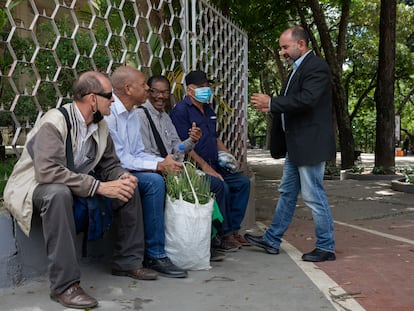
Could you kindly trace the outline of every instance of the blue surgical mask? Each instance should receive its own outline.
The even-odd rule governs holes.
[[[194,90],[195,92],[194,99],[202,103],[208,103],[211,97],[212,93],[212,91],[210,87],[201,87]]]

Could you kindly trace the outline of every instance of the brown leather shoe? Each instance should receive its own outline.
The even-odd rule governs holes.
[[[158,278],[158,273],[155,271],[151,269],[143,268],[138,268],[140,269],[126,270],[120,270],[112,269],[112,274],[118,276],[127,276],[135,279],[142,280],[154,280]]]
[[[84,309],[96,307],[98,304],[97,300],[86,293],[84,291],[78,283],[75,283],[70,286],[61,294],[57,294],[51,293],[50,295],[51,299],[63,305],[64,306],[69,308]]]
[[[251,245],[243,236],[238,233],[234,233],[233,235],[236,241],[240,243],[243,246],[251,246]]]

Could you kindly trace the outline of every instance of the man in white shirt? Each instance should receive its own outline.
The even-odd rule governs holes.
[[[138,185],[141,197],[143,209],[145,238],[145,255],[144,266],[148,267],[159,272],[162,276],[178,278],[187,277],[187,272],[174,265],[166,255],[165,248],[164,215],[165,189],[165,181],[160,173],[169,171],[178,172],[182,169],[182,164],[174,160],[172,155],[168,155],[164,158],[146,153],[140,133],[140,121],[135,109],[135,105],[140,105],[146,100],[148,88],[143,73],[131,67],[123,66],[115,70],[111,77],[115,100],[111,107],[111,114],[105,118],[108,124],[111,136],[114,142],[116,151],[122,166],[138,178]]]
[[[171,93],[170,83],[167,77],[160,75],[156,75],[149,78],[147,83],[150,88],[148,100],[139,108],[146,108],[149,115],[153,122],[155,127],[159,133],[161,141],[165,148],[165,152],[174,154],[182,143],[185,153],[190,152],[202,135],[202,132],[195,122],[193,122],[191,129],[188,133],[189,137],[182,141],[178,134],[174,125],[170,117],[166,111]],[[144,109],[137,109],[141,124],[141,136],[147,152],[159,156],[163,156],[156,139],[148,117]],[[225,254],[211,247],[211,252],[210,261],[221,261],[225,258]]]

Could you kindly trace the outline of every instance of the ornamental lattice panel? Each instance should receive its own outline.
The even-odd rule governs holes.
[[[74,80],[84,71],[95,70],[110,74],[118,66],[127,64],[142,70],[148,77],[154,74],[163,74],[168,76],[171,82],[173,103],[184,95],[183,86],[185,74],[193,69],[205,70],[214,81],[214,108],[219,117],[218,125],[221,137],[225,143],[242,163],[246,163],[247,117],[247,35],[206,1],[196,0],[146,0],[130,1],[124,0],[98,1],[39,0],[13,1],[0,1],[0,95],[0,125],[2,129],[3,144],[12,146],[15,153],[19,154],[18,146],[24,143],[26,133],[45,111],[71,101],[71,87]]]

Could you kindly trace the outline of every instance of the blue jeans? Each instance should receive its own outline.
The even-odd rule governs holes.
[[[210,175],[209,174],[211,191],[216,194],[216,200],[223,217],[222,231],[218,235],[227,235],[238,231],[245,215],[250,193],[250,179],[246,176],[240,173],[231,174],[223,169],[218,168],[217,171],[223,176],[224,181]]]
[[[131,173],[138,178],[138,186],[141,198],[143,212],[144,226],[145,251],[146,256],[150,258],[163,258],[167,256],[165,250],[164,212],[165,196],[165,184],[164,179],[160,174],[148,172],[137,172],[135,171]]]
[[[286,155],[282,179],[279,188],[280,197],[276,206],[274,216],[271,225],[262,238],[274,247],[279,248],[283,236],[292,220],[294,213],[299,192],[301,191],[304,203],[311,209],[315,227],[316,243],[316,248],[333,253],[335,244],[333,219],[331,214],[323,184],[325,162],[319,163],[315,165],[298,167],[292,163]]]

